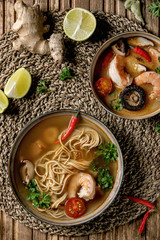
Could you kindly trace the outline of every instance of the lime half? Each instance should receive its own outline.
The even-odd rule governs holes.
[[[3,113],[6,109],[8,107],[9,103],[8,99],[2,90],[0,90],[0,113]]]
[[[92,13],[85,9],[79,8],[74,8],[67,13],[64,19],[63,26],[64,31],[67,36],[73,40],[78,41],[83,41],[87,39],[92,35],[95,30],[96,26],[96,19]]]
[[[19,68],[18,70],[14,72],[8,80],[4,88],[4,93],[10,98],[21,98],[25,96],[29,90],[31,85],[31,76],[29,72],[24,68]]]

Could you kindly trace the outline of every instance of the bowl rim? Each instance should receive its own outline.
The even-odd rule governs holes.
[[[130,37],[134,35],[137,36],[142,36],[143,38],[142,34],[147,37],[153,38],[159,42],[160,44],[160,38],[157,36],[153,34],[147,32],[139,31],[130,31],[132,32],[127,32],[121,33],[109,39],[103,43],[94,56],[91,63],[89,73],[89,79],[92,91],[95,98],[98,102],[106,111],[115,116],[118,117],[125,119],[134,120],[140,120],[149,118],[154,116],[160,113],[160,108],[153,112],[149,114],[137,117],[122,116],[110,110],[107,106],[100,98],[96,93],[94,88],[93,83],[94,81],[92,80],[94,71],[93,72],[93,67],[95,68],[97,61],[100,56],[109,46],[111,44],[121,38],[127,35],[130,35],[127,37]],[[107,44],[107,48],[106,46]]]
[[[119,161],[121,165],[120,173],[121,173],[118,180],[118,185],[110,201],[107,205],[103,206],[103,208],[98,211],[98,213],[93,216],[89,216],[94,212],[89,213],[87,218],[86,220],[82,220],[75,223],[72,223],[74,219],[65,223],[60,223],[56,223],[52,221],[43,218],[43,217],[39,216],[34,212],[30,211],[23,203],[21,199],[21,198],[17,192],[16,188],[13,183],[13,178],[12,180],[14,174],[11,171],[11,163],[15,161],[12,159],[13,152],[15,147],[16,147],[18,141],[20,138],[20,141],[15,151],[16,154],[16,152],[18,147],[20,143],[26,134],[35,126],[42,121],[48,118],[47,117],[53,117],[52,114],[59,113],[63,113],[64,111],[64,114],[70,113],[75,113],[76,111],[77,110],[69,109],[57,109],[59,110],[54,110],[46,112],[34,118],[26,124],[18,134],[13,144],[10,152],[8,164],[8,168],[9,182],[13,193],[16,199],[23,208],[25,210],[32,216],[41,221],[42,222],[52,225],[57,226],[73,226],[83,224],[92,220],[96,218],[97,217],[109,207],[114,201],[119,192],[120,188],[122,184],[124,173],[124,164],[123,157],[121,149],[117,140],[113,134],[110,130],[102,121],[91,115],[82,111],[79,112],[85,117],[86,115],[92,123],[92,118],[97,122],[99,122],[108,132],[110,138],[111,136],[117,146],[117,148],[119,155]],[[111,191],[108,196],[103,202],[101,205],[104,205],[104,203],[109,196],[112,191]],[[25,130],[26,131],[27,129],[27,131],[23,137],[22,135]],[[94,210],[96,211],[99,207],[98,207]],[[32,126],[30,126],[34,123],[36,123]],[[78,218],[76,219],[81,219],[82,218]],[[27,128],[30,127],[29,129]]]

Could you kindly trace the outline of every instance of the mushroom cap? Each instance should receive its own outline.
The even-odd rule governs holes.
[[[34,165],[31,161],[27,160],[23,160],[21,161],[20,174],[21,178],[23,183],[25,184],[29,184],[29,182],[32,178],[33,180],[34,174]]]
[[[120,95],[121,102],[124,108],[125,108],[132,111],[140,110],[143,106],[145,104],[146,96],[145,92],[142,88],[137,86],[133,84],[132,84],[123,89],[123,90]]]

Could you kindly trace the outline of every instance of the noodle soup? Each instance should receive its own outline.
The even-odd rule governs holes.
[[[87,218],[96,211],[103,205],[107,198],[112,197],[111,193],[117,183],[116,182],[119,177],[119,150],[113,141],[112,137],[108,134],[91,120],[86,118],[81,114],[78,120],[78,123],[72,133],[65,141],[60,141],[67,130],[71,118],[71,114],[66,114],[47,118],[34,125],[21,140],[14,155],[13,176],[15,183],[15,190],[24,206],[37,216],[45,220],[52,222],[68,223],[81,218]],[[102,143],[110,143],[117,155],[114,160],[105,162],[100,153],[100,145],[102,148]],[[74,213],[70,209],[74,203],[74,201],[78,201],[79,206],[83,209],[79,212]],[[102,176],[104,173],[104,168],[108,176],[107,188],[101,181]],[[60,142],[56,143],[58,137]]]

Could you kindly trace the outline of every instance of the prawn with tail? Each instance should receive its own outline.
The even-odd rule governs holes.
[[[77,196],[78,194],[78,197],[82,198],[87,201],[91,200],[95,197],[96,189],[96,183],[94,179],[91,175],[87,173],[82,173],[82,172],[74,175],[71,179],[68,186],[68,198],[72,198]]]
[[[160,100],[160,74],[157,73],[153,71],[150,71],[142,73],[134,79],[134,83],[138,86],[142,85],[143,84],[151,84],[153,87],[152,91],[150,95],[151,100],[152,99],[156,99]]]

